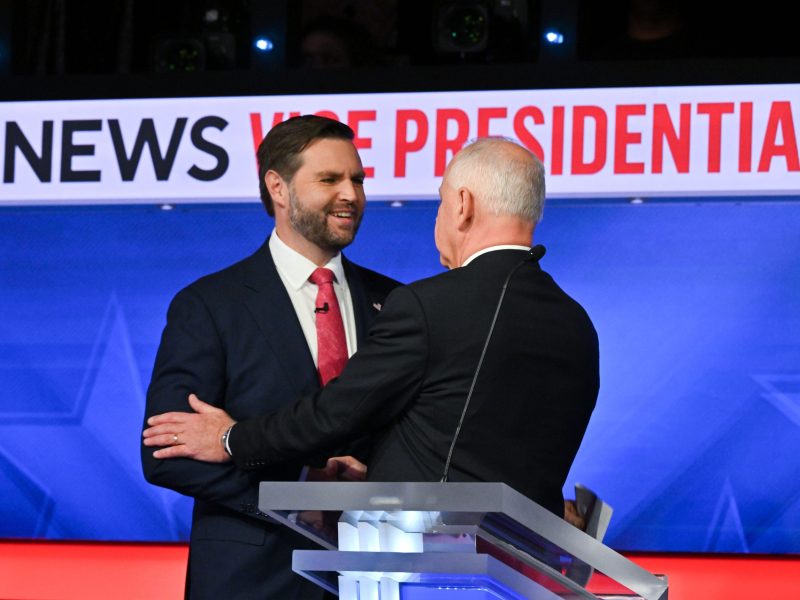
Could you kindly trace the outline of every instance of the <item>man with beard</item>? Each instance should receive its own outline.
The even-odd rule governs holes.
[[[340,251],[354,240],[365,207],[364,174],[349,126],[319,116],[301,116],[278,125],[270,131],[257,150],[261,199],[268,213],[275,217],[275,228],[268,240],[251,256],[219,272],[203,277],[179,292],[171,302],[148,393],[145,418],[168,411],[191,411],[187,398],[191,391],[240,420],[254,417],[279,408],[301,394],[311,392],[337,376],[366,333],[389,291],[399,283],[348,261]],[[153,458],[151,449],[142,448],[143,471],[148,482],[194,497],[186,596],[193,599],[218,598],[321,599],[321,589],[291,572],[291,549],[306,545],[301,537],[258,517],[257,505],[258,483],[263,480],[296,480],[305,474],[303,462],[287,461],[248,474],[229,464],[206,464],[190,460],[160,461]],[[344,458],[340,464],[359,464]]]

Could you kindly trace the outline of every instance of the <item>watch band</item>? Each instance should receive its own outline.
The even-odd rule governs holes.
[[[228,456],[232,457],[232,454],[229,443],[229,437],[232,430],[235,425],[235,422],[222,434],[221,439],[221,443],[224,449]]]

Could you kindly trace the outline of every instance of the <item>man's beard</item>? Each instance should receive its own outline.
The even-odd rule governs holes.
[[[355,206],[347,205],[355,211],[355,226],[352,231],[339,233],[332,230],[328,225],[328,209],[309,210],[299,202],[294,190],[290,188],[289,193],[289,220],[292,227],[306,239],[322,249],[338,252],[347,246],[352,242],[359,227],[363,213],[359,213]]]

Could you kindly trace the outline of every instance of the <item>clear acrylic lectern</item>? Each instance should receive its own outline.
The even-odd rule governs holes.
[[[667,600],[667,578],[650,574],[607,546],[502,483],[445,483],[261,482],[259,498],[260,511],[317,542],[324,550],[295,550],[293,557],[293,570],[346,600],[401,600],[578,599],[583,598]]]

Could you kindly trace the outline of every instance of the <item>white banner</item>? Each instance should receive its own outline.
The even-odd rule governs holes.
[[[371,200],[409,200],[435,197],[445,165],[465,142],[479,136],[500,135],[515,138],[543,158],[547,169],[548,197],[626,197],[736,195],[783,195],[800,193],[800,169],[796,123],[800,118],[800,85],[762,85],[455,92],[30,102],[0,103],[0,163],[3,169],[0,190],[0,204],[176,203],[258,201],[255,147],[273,125],[295,114],[319,113],[348,123],[356,132],[356,143],[368,175],[366,191]]]

